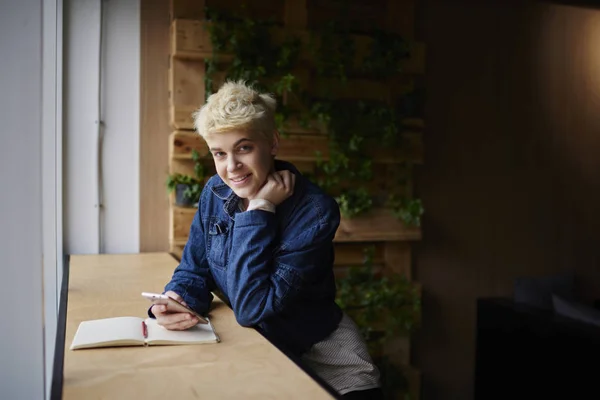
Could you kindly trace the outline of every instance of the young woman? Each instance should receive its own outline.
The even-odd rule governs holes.
[[[230,304],[238,322],[243,326],[260,328],[264,335],[286,352],[300,357],[302,361],[341,395],[354,398],[377,398],[382,396],[378,371],[355,324],[335,303],[336,288],[333,272],[334,251],[333,241],[340,219],[339,208],[335,200],[302,176],[292,164],[275,159],[279,143],[274,116],[277,101],[268,94],[262,94],[242,82],[226,82],[194,115],[196,129],[206,142],[214,159],[217,174],[210,179],[203,190],[181,261],[165,289],[165,293],[202,314],[208,312],[213,297],[211,291],[219,289]],[[153,306],[149,312],[164,328],[176,330],[188,329],[199,322],[188,313],[167,313],[164,306]]]

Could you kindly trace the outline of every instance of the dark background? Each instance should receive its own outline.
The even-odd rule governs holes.
[[[600,297],[600,30],[600,9],[544,2],[489,0],[420,0],[418,4],[418,36],[426,45],[425,164],[416,170],[416,192],[424,201],[423,240],[415,245],[415,277],[423,286],[423,326],[415,336],[413,364],[423,372],[423,399],[470,399],[473,395],[476,298],[480,296],[511,296],[514,277],[543,275],[568,270],[575,272],[578,295],[588,303]]]

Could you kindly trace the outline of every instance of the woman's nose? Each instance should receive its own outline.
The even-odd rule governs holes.
[[[228,172],[232,172],[239,168],[240,163],[234,158],[236,157],[230,157],[228,161],[227,168]]]

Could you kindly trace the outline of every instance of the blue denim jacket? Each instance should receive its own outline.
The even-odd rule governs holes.
[[[291,170],[296,176],[294,194],[278,206],[275,214],[261,210],[241,212],[238,205],[239,197],[216,175],[209,180],[202,193],[198,210],[192,222],[188,241],[183,251],[182,258],[165,290],[171,290],[179,294],[191,308],[202,314],[208,311],[213,297],[211,293],[217,287],[229,301],[239,325],[259,327],[266,337],[285,350],[299,355],[329,335],[337,327],[343,313],[335,302],[336,289],[333,268],[334,253],[333,239],[340,222],[339,208],[335,200],[302,176],[291,163],[275,160],[275,170]]]

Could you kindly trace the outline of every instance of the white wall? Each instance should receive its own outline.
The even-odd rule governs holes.
[[[107,0],[106,5],[105,41],[106,47],[105,82],[105,110],[104,119],[106,124],[103,163],[105,187],[104,195],[105,207],[104,251],[108,253],[139,253],[139,190],[140,84],[140,11],[139,0]]]
[[[0,99],[0,184],[4,189],[0,198],[0,280],[3,284],[2,292],[10,318],[0,318],[0,398],[5,399],[43,399],[50,389],[58,306],[58,292],[62,279],[63,236],[62,232],[63,168],[68,186],[64,192],[65,214],[69,236],[64,238],[67,250],[73,253],[99,252],[94,190],[95,175],[93,159],[94,153],[98,66],[96,58],[100,1],[73,0],[65,4],[65,15],[70,25],[65,24],[65,65],[62,65],[62,0],[0,0]],[[137,252],[139,248],[139,170],[139,4],[137,0],[112,0],[105,3],[107,16],[105,93],[106,103],[105,120],[107,124],[104,165],[106,184],[105,249],[109,252]],[[66,129],[64,140],[61,134],[63,121]],[[63,76],[66,89],[62,103]]]
[[[46,392],[49,398],[52,379],[58,316],[63,266],[62,215],[62,104],[62,0],[43,0],[42,34],[42,123],[41,127],[42,163],[42,243],[43,262],[45,364]]]
[[[139,253],[139,72],[140,24],[139,0],[66,0],[65,5],[65,66],[65,141],[64,145],[65,177],[64,189],[65,211],[65,251],[70,254],[109,253]],[[102,104],[101,119],[104,123],[102,152],[103,210],[98,209],[97,162],[98,79],[101,70]],[[99,54],[100,8],[102,3],[104,8],[102,65],[99,64]]]
[[[0,319],[1,338],[0,343],[0,396],[4,399],[42,399],[44,395],[44,341],[43,318],[42,243],[42,26],[42,0],[0,0],[0,95],[0,186],[2,190],[0,197],[0,277],[5,311]]]

